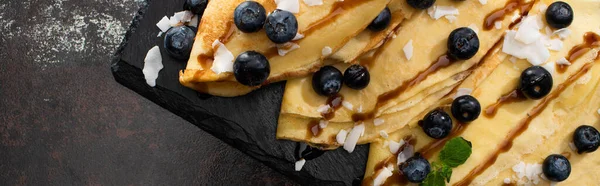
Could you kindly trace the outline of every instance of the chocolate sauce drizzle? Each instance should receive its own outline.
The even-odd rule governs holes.
[[[575,46],[571,49],[570,50],[567,57],[565,58],[571,63],[573,63],[582,56],[593,48],[596,47],[600,46],[600,36],[592,32],[586,32],[583,37],[584,43]],[[556,64],[557,69],[556,67],[557,72],[562,73],[566,71],[569,66],[567,65],[560,64]]]
[[[496,10],[487,15],[485,19],[484,18],[484,22],[483,26],[484,30],[490,30],[495,27],[495,22],[500,21],[501,21],[505,18],[507,14],[511,13],[516,10],[519,9],[521,17],[513,22],[510,26],[511,28],[519,22],[522,17],[523,16],[528,14],[529,10],[531,10],[534,1],[526,3],[521,0],[510,0],[512,1],[508,1],[504,7]]]
[[[497,102],[489,106],[485,109],[484,115],[489,118],[493,118],[496,115],[497,111],[502,105],[510,103],[524,101],[528,99],[525,96],[519,89],[515,89],[509,93],[500,97],[497,101]]]

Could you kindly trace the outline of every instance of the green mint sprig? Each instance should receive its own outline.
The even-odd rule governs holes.
[[[456,167],[465,163],[470,156],[472,152],[472,146],[470,142],[461,137],[455,137],[448,141],[444,146],[440,153],[439,162],[437,161],[432,163],[432,171],[428,175],[426,179],[419,185],[424,186],[445,186],[445,183],[449,182],[452,174],[452,168]]]

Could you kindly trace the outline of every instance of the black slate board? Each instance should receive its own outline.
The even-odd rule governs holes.
[[[364,145],[357,147],[351,155],[342,149],[328,152],[318,158],[308,161],[300,173],[294,170],[296,142],[275,139],[278,115],[285,83],[278,83],[267,86],[244,96],[232,98],[224,98],[198,93],[179,84],[178,79],[178,72],[185,68],[185,63],[169,57],[162,46],[162,37],[157,37],[159,30],[155,25],[164,15],[171,16],[177,11],[181,11],[184,0],[148,0],[144,7],[139,10],[113,60],[112,71],[116,81],[204,130],[259,161],[304,185],[351,185],[355,178],[362,178],[364,171],[368,153],[368,146]],[[145,56],[148,50],[154,46],[159,46],[163,55],[163,62],[164,68],[160,71],[156,87],[150,87],[146,84],[142,71]]]

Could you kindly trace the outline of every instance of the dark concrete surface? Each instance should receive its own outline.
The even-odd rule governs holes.
[[[137,0],[0,0],[0,185],[294,185],[287,178],[261,164],[115,82],[110,71],[111,56],[116,49],[138,7],[145,2]]]

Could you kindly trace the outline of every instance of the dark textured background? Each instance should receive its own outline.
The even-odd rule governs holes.
[[[295,184],[286,178],[185,121],[116,83],[110,71],[111,56],[121,41],[136,11],[144,2],[139,0],[0,0],[0,185],[248,185],[290,185]]]

